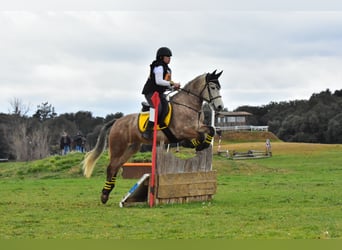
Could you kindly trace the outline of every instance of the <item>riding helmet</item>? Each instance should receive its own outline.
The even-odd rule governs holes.
[[[164,56],[168,56],[168,57],[172,56],[172,53],[170,49],[166,47],[163,47],[159,48],[156,55],[156,59],[158,59]]]

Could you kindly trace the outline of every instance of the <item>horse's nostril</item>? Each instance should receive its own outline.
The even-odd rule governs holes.
[[[223,108],[220,104],[217,108],[217,111],[221,111]]]

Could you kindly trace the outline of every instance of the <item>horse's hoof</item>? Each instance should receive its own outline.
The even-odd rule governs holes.
[[[106,204],[107,200],[108,202],[109,196],[109,195],[102,194],[101,197],[101,202],[104,204]]]
[[[201,151],[209,147],[210,145],[211,144],[205,142],[203,143],[202,143],[196,147],[196,151]]]

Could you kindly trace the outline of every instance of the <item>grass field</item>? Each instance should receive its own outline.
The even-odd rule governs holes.
[[[0,163],[0,225],[0,239],[342,239],[342,145],[328,145],[274,142],[272,145],[273,157],[264,159],[237,161],[228,159],[222,156],[214,155],[213,167],[218,173],[218,191],[211,202],[176,205],[165,205],[152,208],[145,206],[126,208],[119,208],[118,203],[136,181],[119,178],[116,187],[106,205],[101,204],[99,198],[105,177],[104,172],[108,157],[104,154],[97,166],[93,177],[89,179],[82,177],[78,164],[82,158],[81,154],[75,153],[64,157],[57,156],[39,161],[26,163]],[[264,150],[264,142],[239,143],[223,144],[226,149],[240,151],[252,149]]]

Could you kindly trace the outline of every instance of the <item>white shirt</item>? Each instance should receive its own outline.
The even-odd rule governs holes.
[[[157,85],[168,87],[171,87],[170,82],[171,81],[167,81],[163,79],[163,75],[164,71],[163,66],[158,66],[153,69],[153,73],[155,74],[155,80]]]

